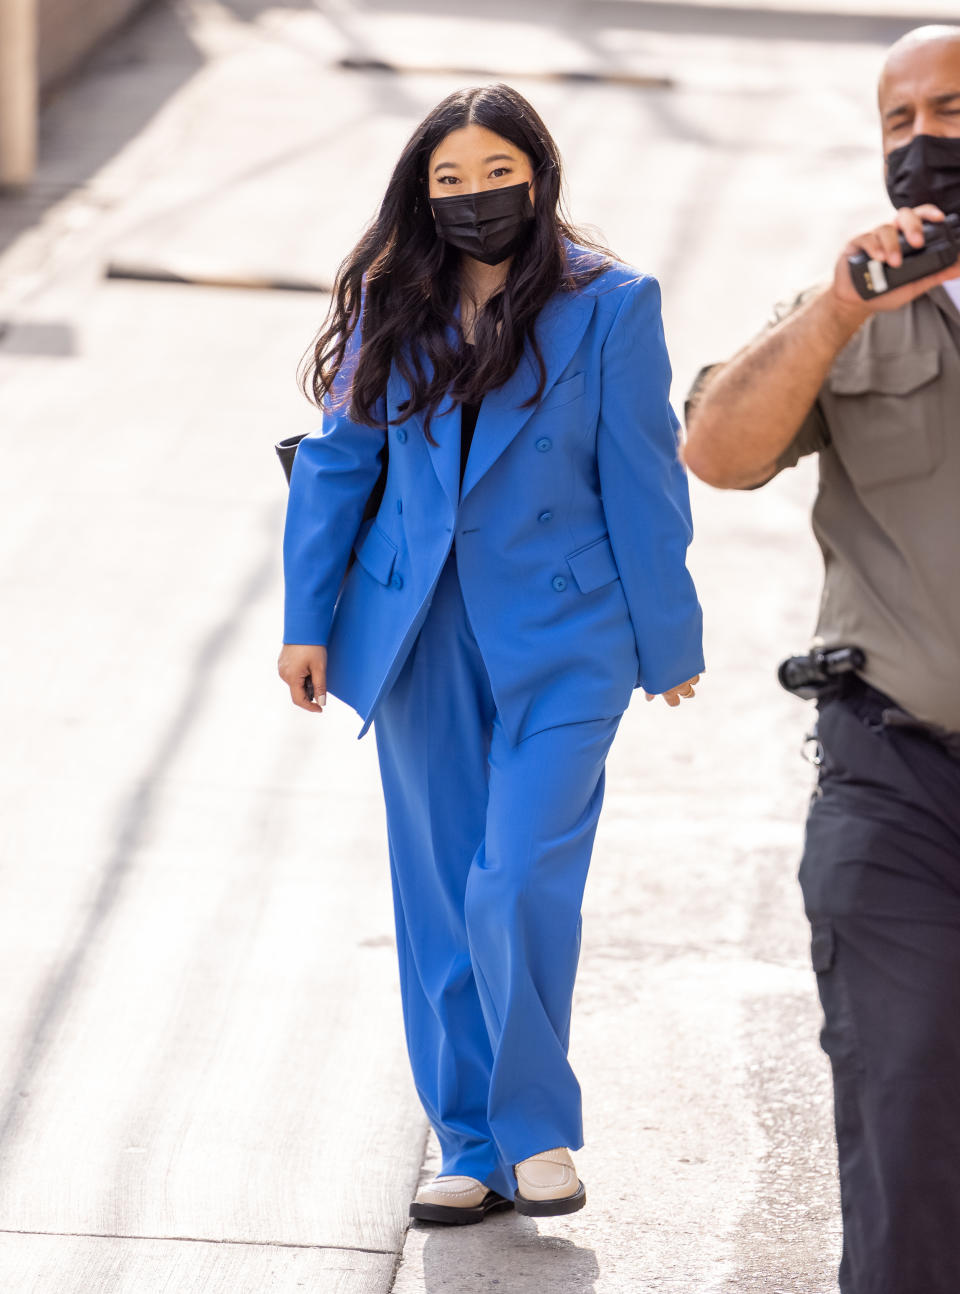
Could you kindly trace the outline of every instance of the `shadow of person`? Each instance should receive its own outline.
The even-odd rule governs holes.
[[[569,1291],[579,1294],[593,1294],[599,1274],[599,1264],[595,1251],[560,1236],[541,1233],[535,1221],[510,1211],[489,1216],[481,1225],[465,1227],[446,1227],[416,1224],[425,1234],[422,1249],[424,1294],[477,1294],[479,1290],[496,1289],[506,1294],[523,1289]],[[552,1220],[544,1219],[539,1224],[545,1231],[551,1226]]]

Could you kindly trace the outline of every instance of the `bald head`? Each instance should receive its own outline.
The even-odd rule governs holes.
[[[908,32],[891,46],[888,52],[886,63],[900,52],[933,43],[960,39],[960,26],[954,25],[938,24],[919,27]]]
[[[960,137],[960,26],[934,25],[918,28],[908,33],[894,44],[889,51],[880,77],[878,94],[883,132],[884,154],[908,142],[915,135],[921,134]]]

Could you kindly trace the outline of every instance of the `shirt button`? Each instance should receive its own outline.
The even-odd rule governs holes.
[[[549,451],[552,447],[552,442],[550,438],[546,437],[541,437],[536,440],[535,447],[539,452],[544,453]]]
[[[552,586],[556,591],[561,592],[565,590],[567,586],[567,581],[565,577],[561,575],[558,575],[552,578]]]
[[[399,427],[396,432],[397,440],[401,443],[406,443],[408,436],[408,434],[405,428]]]
[[[553,513],[549,510],[544,510],[537,518],[539,523],[546,523],[553,519]]]
[[[398,573],[392,576],[391,585],[394,589],[399,590],[403,589],[403,577]]]

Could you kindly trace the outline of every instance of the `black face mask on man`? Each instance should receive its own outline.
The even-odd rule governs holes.
[[[894,208],[916,207],[925,203],[933,203],[946,214],[960,214],[960,139],[927,135],[917,135],[907,144],[893,150],[887,155],[887,190]]]
[[[530,197],[528,182],[469,194],[430,199],[438,236],[447,243],[487,265],[497,265],[515,253],[526,238],[535,213]]]

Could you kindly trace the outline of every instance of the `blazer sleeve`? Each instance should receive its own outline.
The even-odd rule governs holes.
[[[603,344],[600,420],[598,430],[598,469],[609,536],[635,632],[640,663],[638,682],[651,694],[664,692],[703,671],[702,613],[685,559],[692,531],[687,477],[679,457],[679,423],[669,403],[671,371],[662,327],[659,284],[647,276],[629,287]]]
[[[305,437],[297,448],[290,483],[283,543],[285,598],[283,643],[326,645],[331,628],[335,605],[369,496],[377,481],[385,446],[385,430],[354,423],[347,415],[348,374],[356,347],[350,347],[330,398],[324,401],[321,428]],[[378,412],[385,424],[385,398]]]

